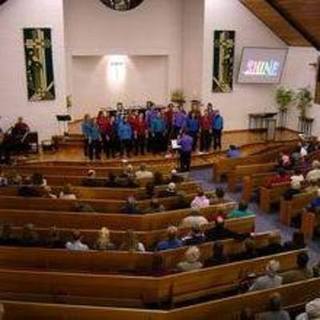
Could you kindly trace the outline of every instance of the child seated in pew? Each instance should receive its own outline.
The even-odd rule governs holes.
[[[146,252],[144,244],[137,239],[137,235],[135,234],[133,230],[127,230],[125,236],[125,238],[123,242],[120,246],[119,249],[120,251],[137,252]]]
[[[203,227],[203,226],[208,224],[209,223],[207,219],[202,215],[200,209],[196,208],[194,209],[192,209],[189,215],[183,219],[180,225],[180,227],[185,228],[190,228],[194,226],[198,226]]]
[[[313,300],[306,304],[305,308],[305,312],[301,314],[296,317],[296,320],[320,320],[320,298],[317,298]]]
[[[203,265],[200,261],[200,250],[195,246],[190,246],[185,253],[185,260],[182,261],[177,264],[177,267],[178,271],[182,272],[196,270],[200,269],[204,266]]]
[[[116,249],[115,245],[111,242],[110,237],[110,231],[105,227],[103,227],[99,232],[97,240],[95,241],[94,248],[95,250],[104,251],[112,250],[116,250]]]
[[[254,282],[252,286],[250,287],[249,291],[255,291],[267,289],[276,288],[282,285],[283,278],[277,274],[280,269],[280,264],[277,260],[272,260],[268,262],[268,263],[265,270],[266,274],[257,278]]]
[[[61,191],[59,195],[59,199],[68,200],[76,200],[77,198],[77,197],[74,192],[73,193],[72,186],[69,184],[68,184],[64,186],[62,191]]]
[[[141,214],[141,211],[137,204],[137,202],[134,196],[129,196],[125,204],[121,209],[121,213],[128,214]]]
[[[30,223],[31,224],[27,224],[23,227],[22,234],[21,238],[19,240],[20,246],[27,247],[34,247],[41,246],[42,244],[40,240],[39,236],[35,229],[35,227],[34,225]]]
[[[215,241],[213,245],[213,247],[212,256],[205,262],[205,266],[207,267],[220,265],[225,264],[229,262],[228,256],[224,254],[224,246],[222,242],[220,241]]]
[[[186,237],[182,238],[182,241],[184,246],[199,245],[205,242],[206,240],[206,238],[204,233],[202,230],[201,225],[197,224],[194,224],[192,227],[190,232]]]
[[[313,277],[313,273],[311,269],[308,268],[309,257],[307,253],[303,252],[302,252],[298,254],[296,264],[297,262],[297,269],[288,271],[281,274],[283,278],[283,284],[286,284],[309,279]]]
[[[178,237],[178,230],[176,227],[172,226],[169,226],[167,230],[167,240],[161,241],[157,244],[156,249],[156,251],[162,251],[166,250],[175,249],[181,247],[183,244],[182,239],[181,241]]]
[[[65,246],[66,248],[67,249],[71,251],[88,251],[89,249],[88,245],[87,245],[82,242],[83,238],[79,230],[74,230],[72,233],[72,237],[71,241],[68,241]]]
[[[278,293],[274,293],[276,294],[271,295],[268,308],[266,312],[261,313],[257,315],[257,320],[290,320],[290,316],[288,312],[283,309],[281,295]]]
[[[192,200],[191,204],[191,208],[195,209],[199,209],[208,207],[210,205],[210,201],[209,200],[206,196],[203,190],[201,189],[199,189],[197,193],[197,196]]]
[[[229,219],[235,218],[239,218],[251,216],[255,216],[255,215],[252,211],[248,210],[248,204],[242,201],[241,201],[238,206],[238,209],[235,209],[228,214],[227,217]]]

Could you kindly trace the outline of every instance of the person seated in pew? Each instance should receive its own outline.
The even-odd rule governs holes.
[[[206,231],[206,235],[207,241],[214,241],[228,239],[234,239],[243,240],[249,236],[248,234],[240,234],[232,231],[226,228],[225,227],[225,222],[223,218],[224,217],[219,216],[218,218],[217,216],[216,222],[214,227]]]
[[[320,298],[317,298],[313,300],[306,304],[305,308],[305,312],[297,316],[295,320],[320,320]]]
[[[82,180],[81,183],[82,186],[91,187],[101,187],[105,186],[106,181],[104,180],[106,179],[101,179],[97,178],[95,170],[90,169],[87,173],[87,177]]]
[[[127,230],[125,236],[124,240],[120,246],[119,249],[120,251],[137,252],[146,252],[144,244],[138,240],[136,233],[132,230]]]
[[[299,194],[301,191],[301,187],[302,189],[301,183],[297,181],[291,181],[290,186],[290,188],[284,192],[283,196],[285,200],[292,200],[293,196]]]
[[[115,180],[116,185],[117,187],[128,188],[135,188],[139,186],[135,179],[135,176],[130,174],[121,174],[121,175],[116,177]]]
[[[296,181],[302,184],[304,183],[304,179],[305,180],[303,175],[300,169],[298,168],[297,167],[294,171],[294,173],[290,178],[291,182],[294,181]]]
[[[201,227],[208,224],[209,223],[207,219],[202,215],[200,209],[196,208],[191,210],[189,215],[183,219],[180,225],[180,227],[185,228],[191,228],[194,226],[199,226]]]
[[[33,185],[39,187],[43,187],[47,186],[47,181],[43,176],[42,174],[38,173],[34,173],[31,178],[32,182]]]
[[[228,256],[224,254],[224,246],[223,242],[219,241],[215,241],[213,244],[213,248],[212,255],[205,263],[206,268],[207,267],[225,264],[229,262]]]
[[[135,177],[137,180],[146,179],[152,179],[153,177],[153,173],[151,171],[147,170],[146,165],[147,164],[141,164],[139,170],[135,172]]]
[[[148,199],[152,198],[156,196],[156,192],[154,182],[152,181],[148,181],[150,182],[147,182],[144,189],[145,193],[145,198]]]
[[[57,195],[52,192],[52,188],[49,186],[47,185],[42,188],[43,193],[42,196],[44,198],[53,199],[57,199]]]
[[[23,228],[21,238],[19,241],[20,242],[20,246],[29,247],[34,247],[41,246],[41,242],[38,234],[35,229],[35,226],[32,224],[30,223],[23,226]]]
[[[317,192],[319,188],[318,183],[318,181],[316,180],[311,180],[308,184],[304,190],[305,192],[310,193]]]
[[[0,187],[4,187],[8,186],[8,180],[5,176],[5,175],[1,170],[0,172]]]
[[[238,206],[238,209],[235,209],[228,214],[227,217],[229,219],[235,218],[239,218],[251,216],[255,216],[255,215],[252,211],[248,210],[248,204],[242,201],[241,201]]]
[[[224,189],[220,188],[217,188],[214,195],[210,196],[210,205],[221,204],[225,203],[226,202],[228,201],[223,197],[225,197],[225,193]]]
[[[182,238],[183,245],[188,246],[194,245],[198,245],[203,243],[207,240],[206,239],[205,235],[200,225],[196,224],[194,224],[191,228],[191,230],[189,234],[186,237]]]
[[[296,262],[297,264],[297,269],[292,270],[282,273],[281,275],[283,278],[283,284],[291,283],[305,280],[309,279],[313,277],[313,273],[311,269],[308,268],[309,257],[307,253],[306,252],[302,252],[298,254]]]
[[[269,301],[269,305],[267,311],[259,314],[257,316],[257,320],[290,320],[290,316],[288,312],[283,309],[281,296],[279,293],[276,293],[272,294]]]
[[[247,260],[254,259],[260,256],[256,248],[256,244],[254,240],[250,238],[246,238],[244,242],[244,251],[241,252],[230,257],[230,260],[235,261]]]
[[[162,212],[166,211],[166,210],[163,204],[161,204],[158,198],[153,197],[150,202],[150,207],[145,210],[146,213],[155,213]]]
[[[283,278],[277,274],[280,268],[280,264],[277,260],[272,260],[268,262],[268,263],[265,270],[266,274],[257,278],[249,289],[249,291],[255,291],[274,288],[280,287],[282,284]]]
[[[199,189],[197,193],[197,196],[192,200],[191,204],[191,208],[194,209],[199,209],[208,207],[210,205],[210,201],[209,200],[206,196],[203,190],[201,189]]]
[[[173,169],[171,172],[170,178],[170,182],[177,183],[175,184],[184,182],[185,179],[184,178],[181,174],[180,176],[178,172],[176,169]]]
[[[168,197],[175,196],[177,195],[177,191],[176,184],[172,182],[170,183],[169,183],[166,189],[162,191],[159,191],[159,192],[158,196],[161,197]]]
[[[93,213],[97,212],[93,209],[91,205],[83,202],[77,202],[74,204],[74,208],[75,212]]]
[[[284,243],[283,248],[284,251],[290,251],[302,249],[306,247],[304,234],[300,231],[295,231],[292,236],[292,240]]]
[[[270,235],[269,242],[267,246],[263,247],[258,250],[260,256],[264,256],[271,255],[283,252],[283,247],[281,243],[281,238],[277,236],[278,234],[278,232],[274,232],[274,233]]]
[[[239,158],[241,156],[241,152],[239,148],[238,147],[234,145],[230,145],[226,155],[229,158]]]
[[[61,237],[59,230],[54,226],[53,226],[51,227],[50,227],[48,235],[45,242],[45,246],[49,248],[56,249],[60,249],[65,248],[65,242]]]
[[[18,196],[25,197],[41,197],[42,195],[40,190],[39,187],[33,185],[31,177],[26,177],[22,185],[17,189]]]
[[[319,210],[320,206],[320,189],[318,189],[316,198],[315,198],[311,201],[310,206],[311,208],[316,210],[317,211]]]
[[[112,188],[120,186],[117,183],[117,178],[115,174],[111,172],[108,175],[108,177],[104,184],[105,187]]]
[[[121,209],[121,213],[128,214],[140,214],[142,213],[140,209],[137,204],[137,202],[134,196],[129,196],[125,204]]]
[[[320,162],[318,160],[314,160],[312,163],[312,170],[309,171],[306,176],[306,180],[309,182],[314,181],[319,181],[320,179]]]
[[[200,259],[200,250],[195,246],[191,246],[186,250],[185,255],[185,259],[177,264],[177,270],[181,272],[183,272],[202,269],[203,265]]]
[[[59,199],[68,200],[76,200],[77,198],[77,197],[73,191],[71,184],[66,184],[68,185],[65,185],[59,195]]]
[[[83,238],[79,230],[74,230],[72,233],[72,239],[65,244],[65,248],[71,251],[88,251],[89,249],[88,245],[87,245],[82,242]]]
[[[285,182],[289,183],[290,181],[290,177],[287,173],[285,169],[281,168],[278,168],[277,173],[275,176],[273,176],[266,181],[265,186],[267,188],[271,188],[274,184],[287,183]]]
[[[278,160],[278,164],[279,168],[282,168],[286,170],[290,169],[292,165],[292,163],[289,155],[284,153],[285,152],[281,152],[279,155]]]
[[[11,224],[5,223],[0,226],[0,245],[5,246],[14,246],[19,245],[19,243],[18,238],[14,235],[13,231],[12,226]]]
[[[116,246],[111,242],[110,237],[110,230],[103,226],[99,232],[97,240],[95,241],[94,248],[95,250],[104,251],[112,250],[116,250]]]
[[[14,186],[21,185],[23,181],[23,179],[21,175],[15,170],[11,171],[10,171],[6,176],[8,183],[9,186]]]
[[[156,251],[161,251],[179,248],[179,247],[183,246],[183,242],[178,237],[178,230],[175,226],[171,226],[167,228],[167,240],[160,241],[157,245],[156,247]]]

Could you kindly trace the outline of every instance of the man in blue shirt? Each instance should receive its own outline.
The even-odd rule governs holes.
[[[186,128],[188,133],[193,139],[193,143],[192,150],[195,151],[197,143],[199,130],[200,126],[199,120],[195,112],[191,112],[193,113],[190,113],[186,121]]]
[[[183,244],[181,240],[177,237],[178,230],[176,227],[172,226],[169,226],[167,230],[167,238],[169,239],[159,242],[156,248],[157,251],[161,251],[165,250],[174,249],[181,247]]]
[[[219,110],[217,110],[212,120],[212,128],[213,140],[213,144],[214,150],[218,150],[217,149],[221,150],[222,146],[221,145],[221,138],[224,125],[223,117],[220,115]]]
[[[183,132],[181,138],[177,141],[180,146],[180,168],[181,172],[186,172],[190,171],[191,162],[191,158],[193,143],[193,138],[185,132]]]
[[[92,118],[89,123],[88,132],[88,137],[87,135],[88,141],[88,152],[90,160],[94,160],[94,155],[96,160],[101,160],[101,148],[102,138],[100,132],[100,130],[94,119]]]
[[[118,137],[120,141],[120,153],[121,157],[123,157],[125,152],[126,152],[127,157],[130,157],[131,148],[133,135],[133,131],[130,124],[128,122],[127,116],[125,116],[122,121],[118,125]]]
[[[166,145],[165,140],[166,126],[165,121],[162,117],[160,112],[158,110],[156,117],[151,121],[151,125],[150,129],[152,137],[152,147],[154,154],[159,153],[165,150],[167,146]]]

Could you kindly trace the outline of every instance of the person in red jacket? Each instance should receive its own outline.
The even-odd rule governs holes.
[[[201,136],[200,147],[200,151],[203,152],[209,152],[211,145],[212,140],[211,135],[212,137],[212,132],[211,128],[212,118],[209,114],[207,110],[206,111],[205,109],[204,114],[201,118],[200,123]]]
[[[106,133],[108,126],[108,119],[104,111],[100,110],[98,114],[96,119],[96,123],[99,129],[102,139],[102,144],[104,152],[107,154],[107,148]]]
[[[134,138],[135,154],[137,155],[139,154],[144,155],[145,154],[146,140],[148,137],[148,126],[143,113],[140,113],[136,120],[133,124]]]

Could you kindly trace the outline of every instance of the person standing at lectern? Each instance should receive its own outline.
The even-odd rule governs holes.
[[[181,136],[178,140],[178,144],[180,145],[180,168],[181,172],[186,172],[190,171],[191,161],[191,156],[193,144],[193,138],[184,131]]]
[[[224,121],[222,116],[220,115],[219,110],[217,110],[212,120],[212,124],[213,142],[213,147],[216,152],[217,149],[221,150],[222,146],[221,143],[221,139],[222,133],[224,126]]]

